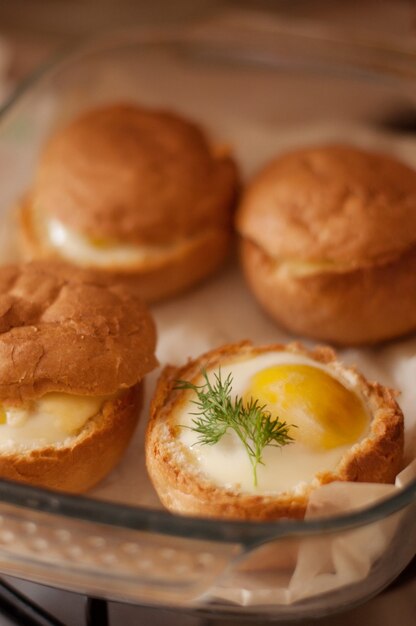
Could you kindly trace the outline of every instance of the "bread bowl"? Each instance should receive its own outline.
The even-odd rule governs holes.
[[[369,383],[356,369],[342,366],[331,349],[323,347],[309,350],[299,344],[254,347],[249,341],[225,346],[207,353],[181,367],[166,367],[160,378],[152,404],[146,439],[146,461],[149,474],[162,503],[173,512],[189,515],[236,519],[271,520],[284,517],[300,519],[304,516],[310,493],[322,484],[339,480],[348,481],[389,483],[393,481],[401,467],[403,451],[403,415],[395,399],[395,392],[376,383]],[[231,391],[248,401],[255,397],[276,418],[284,417],[294,441],[277,450],[273,447],[264,448],[262,458],[258,465],[258,483],[252,481],[252,466],[240,441],[230,430],[215,444],[203,445],[195,428],[195,415],[200,415],[195,403],[195,392],[177,386],[180,379],[201,386],[204,370],[212,382],[219,370],[225,378],[230,371],[238,383]],[[280,394],[271,404],[269,393],[275,384]],[[260,386],[258,376],[263,377]]]
[[[416,172],[392,157],[346,145],[324,145],[294,151],[280,156],[265,166],[249,184],[237,213],[237,228],[240,234],[242,265],[249,287],[263,308],[279,323],[294,333],[338,344],[362,344],[383,341],[411,332],[416,326]]]
[[[145,300],[154,301],[174,295],[195,284],[216,270],[224,260],[229,250],[232,232],[232,212],[238,188],[236,165],[226,149],[213,146],[199,126],[177,114],[120,103],[87,111],[53,134],[43,150],[32,186],[21,202],[19,213],[21,248],[26,259],[57,257],[80,266],[95,268],[135,282]]]
[[[80,492],[89,489],[105,476],[120,459],[136,426],[141,405],[143,376],[155,367],[155,329],[152,319],[134,290],[110,281],[100,273],[75,268],[59,262],[40,262],[0,267],[0,477],[69,492]]]

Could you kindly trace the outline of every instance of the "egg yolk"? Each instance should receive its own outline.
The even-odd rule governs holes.
[[[309,365],[301,364],[286,364],[273,366],[259,371],[252,378],[244,396],[245,401],[255,398],[275,416],[298,428],[290,429],[290,435],[296,440],[314,449],[328,449],[355,443],[364,433],[368,425],[369,419],[362,401],[357,395],[323,370]]]
[[[114,241],[109,240],[104,238],[94,237],[89,237],[89,243],[95,248],[104,250],[112,247],[115,245]]]

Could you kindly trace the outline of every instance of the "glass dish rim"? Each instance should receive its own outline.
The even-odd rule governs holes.
[[[266,522],[223,520],[173,515],[166,510],[121,504],[114,502],[94,499],[84,495],[65,494],[0,478],[0,502],[41,513],[51,514],[82,521],[109,525],[114,527],[151,532],[183,538],[243,544],[247,546],[257,545],[272,539],[290,535],[313,535],[351,529],[380,520],[402,509],[416,500],[416,480],[398,492],[368,507],[339,516],[309,520],[296,520],[284,519]],[[224,24],[212,21],[201,30],[195,27],[133,28],[106,33],[90,38],[84,38],[63,47],[41,64],[22,81],[0,107],[0,129],[8,115],[32,89],[89,52],[133,45],[191,44],[196,45],[217,44],[232,45],[241,44],[241,35],[254,34],[254,46],[264,45],[264,33],[258,28],[230,32],[228,28],[221,30]],[[324,58],[325,66],[340,70],[354,70],[365,75],[396,77],[416,80],[416,76],[406,64],[411,65],[416,55],[397,48],[390,49],[396,55],[397,65],[384,65],[383,59],[379,58],[380,64],[367,66],[362,61],[362,55],[356,56],[357,47],[376,55],[386,52],[386,48],[375,49],[371,44],[333,40],[312,34],[277,28],[273,31],[273,42],[277,35],[292,43],[301,41],[310,46],[339,44],[342,50],[343,61]],[[256,63],[267,65],[273,60],[273,51],[266,47],[265,57],[253,57]],[[243,49],[250,54],[249,45],[245,39]],[[305,60],[301,67],[310,68],[312,63]],[[314,70],[322,73],[323,69],[318,63]],[[401,67],[401,61],[405,61],[405,68]]]

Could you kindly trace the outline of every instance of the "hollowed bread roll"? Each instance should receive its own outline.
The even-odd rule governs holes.
[[[114,104],[88,111],[54,133],[42,152],[32,187],[23,199],[20,208],[20,225],[22,248],[26,258],[57,257],[80,266],[96,268],[134,281],[148,302],[174,295],[192,286],[216,270],[224,260],[230,246],[232,230],[232,214],[238,187],[236,165],[227,150],[214,147],[199,126],[179,115],[165,111],[148,109],[131,104]]]
[[[329,347],[309,350],[298,344],[255,347],[247,342],[225,346],[207,353],[181,367],[167,367],[160,378],[152,404],[146,439],[146,461],[149,474],[162,503],[172,512],[189,515],[236,519],[268,520],[303,517],[312,491],[321,485],[332,481],[393,482],[401,467],[403,451],[403,417],[393,391],[376,383],[369,382],[355,369],[343,366]],[[230,429],[214,444],[201,443],[195,430],[198,408],[195,404],[196,392],[178,387],[178,380],[184,380],[202,386],[204,370],[212,384],[220,371],[223,379],[232,374],[232,393],[247,402],[254,398],[275,418],[285,421],[294,440],[280,448],[266,446],[257,467],[257,481],[254,481],[253,469],[246,451],[238,436]]]
[[[250,288],[261,305],[276,321],[295,333],[339,344],[362,344],[379,342],[411,332],[416,328],[416,183],[416,172],[392,157],[344,145],[329,145],[302,149],[278,157],[259,172],[247,188],[237,214],[237,228],[241,237],[241,256],[244,272]]]
[[[119,460],[129,441],[138,420],[142,395],[142,381],[146,373],[155,367],[155,326],[137,293],[123,285],[113,283],[100,273],[74,268],[63,263],[50,261],[0,267],[0,477],[21,481],[44,487],[72,492],[85,491],[102,479]]]

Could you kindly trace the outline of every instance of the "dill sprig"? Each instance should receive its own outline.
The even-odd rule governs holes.
[[[254,485],[257,486],[257,470],[258,464],[264,464],[262,458],[263,451],[266,446],[281,447],[292,442],[293,438],[289,434],[290,426],[285,422],[273,417],[264,404],[260,405],[258,400],[251,398],[245,403],[241,397],[232,397],[232,384],[233,380],[231,372],[223,382],[220,370],[213,374],[213,383],[209,378],[205,369],[201,371],[205,382],[199,386],[188,381],[178,380],[174,388],[184,390],[192,390],[197,396],[192,402],[198,408],[193,414],[192,426],[184,426],[198,433],[197,444],[213,445],[219,442],[229,429],[233,429],[242,443],[248,455],[253,469]]]

